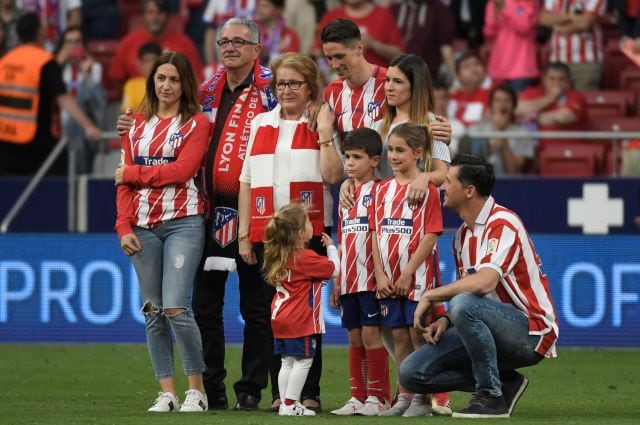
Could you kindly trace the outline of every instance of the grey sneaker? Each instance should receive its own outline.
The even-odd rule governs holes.
[[[493,397],[486,395],[474,394],[467,407],[458,412],[453,412],[452,417],[463,418],[509,418],[510,416],[503,396],[497,397]]]
[[[409,407],[412,401],[406,397],[402,394],[399,394],[396,403],[380,416],[401,416]]]
[[[431,407],[427,404],[425,400],[425,396],[421,394],[414,394],[412,398],[411,402],[409,406],[402,415],[404,417],[415,417],[432,416]]]

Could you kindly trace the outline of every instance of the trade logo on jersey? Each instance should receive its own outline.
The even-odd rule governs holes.
[[[370,195],[364,195],[362,198],[362,203],[363,207],[368,208],[372,205],[373,197],[373,196],[369,194]]]
[[[222,247],[224,247],[228,245],[236,239],[237,231],[238,213],[235,209],[224,207],[216,207],[214,210],[214,218],[212,232],[213,239]]]
[[[176,132],[176,133],[171,134],[169,140],[169,144],[172,148],[176,149],[180,147],[181,146],[185,136],[184,133],[180,132]]]
[[[383,218],[382,222],[381,231],[382,234],[392,234],[411,235],[413,231],[413,219],[393,218]]]
[[[342,222],[342,233],[345,234],[352,233],[365,232],[365,233],[369,231],[368,221],[368,217],[364,215],[364,217],[344,218]]]
[[[300,203],[305,207],[309,208],[313,206],[313,192],[309,191],[302,191],[300,194]]]
[[[492,238],[488,240],[488,252],[492,254],[496,253],[498,248],[498,243],[500,241],[496,238]]]
[[[375,122],[376,121],[381,117],[381,102],[376,101],[372,101],[368,103],[367,108],[367,114],[371,119],[371,120]]]
[[[261,196],[259,197],[257,197],[255,202],[256,204],[256,209],[260,215],[263,215],[265,213],[266,209],[266,201],[265,197]]]

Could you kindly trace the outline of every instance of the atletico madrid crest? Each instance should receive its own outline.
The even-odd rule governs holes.
[[[259,214],[262,215],[264,214],[266,210],[266,206],[265,204],[266,202],[265,197],[264,197],[261,196],[256,198],[256,209]]]
[[[378,120],[381,116],[381,102],[376,101],[372,101],[368,103],[367,108],[367,114],[372,121],[374,122]]]
[[[225,247],[236,239],[237,231],[238,213],[235,209],[224,207],[216,207],[214,211],[214,218],[212,232],[213,239],[222,247]]]
[[[368,194],[370,195],[364,195],[362,198],[362,203],[363,207],[368,208],[372,205],[372,201],[373,199],[372,195]]]
[[[313,192],[309,191],[302,191],[300,195],[300,203],[305,207],[309,208],[313,206]]]

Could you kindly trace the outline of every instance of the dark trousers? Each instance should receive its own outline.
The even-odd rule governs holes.
[[[240,306],[240,312],[245,322],[242,359],[242,376],[234,385],[234,390],[237,396],[248,394],[260,401],[262,389],[266,388],[269,374],[272,382],[272,399],[279,398],[278,377],[281,364],[280,356],[273,354],[273,337],[270,324],[270,311],[275,289],[264,281],[260,270],[263,263],[263,244],[254,244],[258,265],[248,266],[239,256],[235,259],[238,267]],[[193,301],[194,314],[202,336],[203,354],[206,370],[203,375],[205,389],[209,399],[215,399],[226,395],[226,387],[224,382],[227,372],[224,366],[225,354],[225,346],[223,312],[225,288],[228,272],[220,271],[203,271],[201,266],[194,286]],[[316,352],[312,366],[302,391],[302,400],[319,398],[322,366],[321,337],[317,341]],[[309,247],[319,253],[327,254],[319,238],[312,238]]]
[[[270,309],[272,293],[262,278],[258,265],[249,266],[238,256],[236,260],[238,267],[240,302],[240,312],[245,322],[242,358],[242,376],[233,386],[237,396],[252,395],[259,401],[261,392],[267,385],[270,358],[273,347],[270,326]],[[223,312],[225,288],[228,272],[220,271],[200,271],[196,280],[193,297],[193,307],[196,320],[200,329],[203,345],[203,353],[206,369],[203,376],[206,393],[209,398],[216,398],[227,395],[224,381],[227,373],[224,366],[225,354],[225,344],[223,320]]]

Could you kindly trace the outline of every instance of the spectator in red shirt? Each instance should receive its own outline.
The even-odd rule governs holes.
[[[300,44],[298,34],[292,29],[286,26],[283,16],[284,4],[285,0],[257,0],[256,16],[260,31],[262,48],[260,58],[261,65],[268,66],[274,58],[283,53],[296,52],[300,52]]]
[[[571,80],[571,72],[567,64],[556,62],[548,65],[543,75],[542,86],[528,89],[520,94],[516,115],[530,121],[537,120],[540,131],[573,131],[586,130],[588,125],[587,110],[587,101],[581,93],[573,88]],[[543,150],[550,143],[558,142],[554,139],[544,139],[539,142],[539,151]],[[564,144],[579,143],[579,140],[564,139]]]
[[[493,85],[492,79],[487,76],[485,66],[478,54],[471,52],[466,52],[456,60],[456,74],[458,79],[455,85],[451,88],[448,115],[450,120],[456,119],[463,123],[465,127],[480,122],[485,116],[488,105],[489,95]]]
[[[327,12],[322,18],[318,25],[318,29],[312,52],[318,57],[322,57],[320,30],[333,21],[340,18],[345,18],[355,23],[359,28],[365,49],[364,54],[366,60],[375,65],[386,67],[390,60],[398,55],[403,53],[405,48],[402,35],[392,14],[386,8],[373,4],[368,0],[342,0],[343,5]]]
[[[137,56],[138,48],[149,42],[154,42],[158,44],[165,50],[170,50],[182,53],[188,58],[198,78],[202,78],[202,64],[195,44],[180,30],[169,27],[170,13],[170,0],[143,0],[143,22],[144,26],[129,33],[119,44],[109,71],[109,77],[121,84],[128,78],[140,75],[137,62]]]

